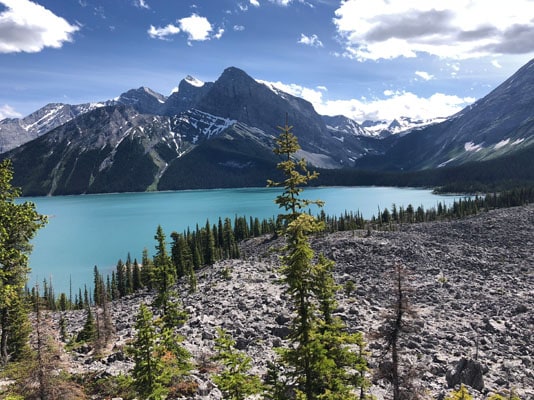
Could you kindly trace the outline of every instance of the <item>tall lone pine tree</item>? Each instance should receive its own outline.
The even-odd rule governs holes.
[[[294,155],[301,148],[286,121],[276,142],[275,153],[283,158],[277,166],[283,173],[286,179],[282,182],[267,181],[270,187],[284,187],[283,193],[276,198],[276,203],[286,212],[279,215],[279,225],[283,227],[280,233],[286,237],[282,267],[283,281],[287,286],[287,293],[297,313],[293,321],[289,347],[280,351],[280,370],[284,370],[286,379],[280,389],[280,382],[269,382],[272,388],[270,398],[287,398],[303,400],[328,399],[357,399],[356,389],[366,386],[364,373],[367,368],[362,352],[353,350],[364,345],[361,334],[348,334],[342,321],[334,316],[336,286],[332,275],[333,263],[321,255],[315,261],[315,255],[309,241],[308,235],[324,230],[323,223],[306,212],[308,207],[313,204],[322,206],[323,202],[303,199],[299,197],[303,186],[319,175],[307,170],[305,159],[295,161]]]
[[[13,356],[23,354],[21,346],[26,346],[28,339],[26,330],[25,337],[20,337],[21,332],[17,329],[23,319],[27,319],[28,309],[24,306],[23,293],[29,272],[28,259],[31,248],[30,240],[34,237],[36,233],[46,222],[46,218],[37,212],[33,203],[27,202],[19,204],[15,203],[15,199],[20,196],[20,190],[11,186],[13,175],[11,160],[5,160],[0,163],[0,364],[5,364]]]

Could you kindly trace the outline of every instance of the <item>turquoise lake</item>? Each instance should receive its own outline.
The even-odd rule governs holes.
[[[111,273],[119,259],[125,260],[128,253],[140,260],[143,249],[147,248],[151,257],[154,253],[156,227],[161,225],[170,243],[170,232],[183,232],[187,227],[204,226],[208,218],[212,225],[220,218],[239,216],[269,218],[277,215],[279,211],[274,201],[279,189],[257,188],[239,189],[199,190],[164,192],[24,198],[36,204],[38,212],[49,216],[49,223],[39,231],[33,242],[34,246],[30,259],[31,273],[29,285],[51,278],[56,294],[69,291],[69,279],[74,293],[85,284],[91,288],[93,269],[96,264],[103,274]],[[438,202],[449,204],[462,196],[433,195],[430,190],[376,187],[327,187],[321,188],[307,188],[303,193],[304,198],[325,200],[325,212],[330,215],[339,215],[345,211],[360,211],[366,218],[377,214],[378,209],[390,208],[393,203],[398,206],[411,204],[415,207],[422,205],[426,208],[436,206]]]

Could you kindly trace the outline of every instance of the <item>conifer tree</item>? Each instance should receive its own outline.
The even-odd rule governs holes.
[[[305,160],[295,161],[294,155],[300,149],[297,139],[286,122],[277,140],[274,152],[283,158],[277,167],[283,172],[286,179],[282,182],[267,181],[270,187],[283,186],[284,192],[276,198],[276,202],[285,212],[278,216],[277,225],[282,228],[279,234],[285,235],[286,241],[281,271],[287,292],[296,311],[296,316],[292,322],[292,332],[290,336],[290,347],[280,350],[280,361],[286,375],[286,380],[275,379],[276,383],[271,386],[270,398],[287,398],[287,393],[294,393],[292,398],[309,400],[322,399],[346,399],[355,398],[354,389],[363,385],[359,371],[367,367],[358,354],[351,352],[348,346],[362,340],[360,336],[345,334],[345,328],[341,320],[332,316],[335,305],[334,297],[336,289],[332,275],[333,263],[321,255],[314,264],[315,254],[309,242],[308,235],[324,230],[324,225],[305,211],[312,204],[321,206],[323,202],[301,199],[302,186],[318,176],[316,172],[308,172]],[[287,388],[281,389],[280,382]]]
[[[123,297],[127,294],[126,289],[126,269],[124,264],[122,260],[120,259],[119,259],[116,266],[116,277],[117,287],[119,294],[119,298]]]
[[[58,302],[59,310],[61,311],[65,311],[70,308],[68,300],[66,294],[62,292],[60,295]]]
[[[134,292],[140,290],[143,286],[141,276],[141,272],[139,264],[137,260],[138,259],[134,259],[132,275],[132,282],[133,290]]]
[[[13,298],[11,305],[11,311],[9,314],[7,329],[9,339],[8,344],[8,352],[11,356],[11,361],[19,361],[23,360],[28,356],[29,350],[29,343],[28,339],[31,331],[31,325],[29,319],[30,306],[25,297],[20,292],[18,296]]]
[[[164,364],[162,358],[165,352],[160,340],[155,326],[153,322],[153,315],[145,304],[141,304],[136,318],[135,327],[137,332],[134,340],[132,344],[128,349],[132,355],[135,363],[132,373],[135,389],[143,399],[162,399],[166,394],[165,381],[169,378],[164,375],[165,371]]]
[[[90,306],[87,306],[86,311],[86,319],[82,330],[78,333],[77,337],[77,341],[82,341],[89,342],[94,340],[96,336],[96,328],[94,316]]]
[[[155,306],[161,309],[164,315],[168,312],[170,297],[170,291],[172,286],[175,282],[176,276],[176,272],[170,256],[168,254],[166,244],[165,235],[161,226],[158,226],[155,238],[157,242],[156,247],[156,253],[153,258],[154,270],[153,278],[155,287],[157,291],[157,295],[155,301]]]
[[[28,256],[32,247],[30,242],[38,230],[46,224],[46,218],[37,212],[33,203],[27,202],[17,204],[14,200],[20,196],[20,190],[11,185],[13,174],[11,161],[7,159],[0,163],[0,364],[6,364],[10,356],[9,349],[11,340],[10,333],[14,333],[13,321],[25,319],[23,308],[16,306],[22,304],[21,300],[30,270],[28,264]],[[16,340],[21,342],[21,337]]]
[[[207,265],[213,265],[215,262],[217,257],[216,256],[215,241],[210,225],[209,220],[207,220],[205,227],[203,231],[204,235],[204,263]]]
[[[151,260],[148,255],[148,250],[144,247],[142,254],[141,280],[143,284],[143,286],[151,290],[153,289],[153,264]]]
[[[127,351],[132,355],[135,363],[132,373],[135,388],[142,399],[161,399],[166,397],[169,385],[180,382],[183,377],[187,375],[192,367],[190,361],[191,355],[180,343],[184,340],[181,336],[177,335],[173,325],[179,317],[185,321],[185,314],[170,321],[170,313],[162,316],[162,318],[155,320],[153,314],[145,304],[141,304],[135,323],[136,334],[134,339]]]
[[[248,356],[235,348],[235,342],[227,332],[220,328],[217,329],[218,336],[215,340],[215,347],[216,353],[214,360],[218,361],[223,366],[223,370],[218,374],[213,376],[213,380],[217,385],[223,394],[225,399],[236,400],[243,400],[248,397],[259,393],[262,390],[260,378],[250,373],[252,359]]]
[[[130,294],[133,293],[133,267],[130,253],[128,253],[127,256],[127,260],[125,266],[125,290],[126,294]]]

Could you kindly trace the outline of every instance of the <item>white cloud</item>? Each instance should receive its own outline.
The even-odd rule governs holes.
[[[249,1],[252,6],[259,7],[260,5],[259,1],[257,0],[251,0]]]
[[[189,17],[182,18],[176,21],[178,25],[170,24],[164,27],[159,28],[151,25],[147,32],[148,32],[149,36],[156,39],[169,40],[169,36],[178,34],[178,33],[183,32],[187,34],[190,46],[192,41],[201,41],[210,40],[211,38],[220,39],[223,35],[225,31],[223,28],[219,28],[212,36],[213,28],[207,18],[194,14],[193,14]]]
[[[502,65],[498,62],[500,61],[493,59],[495,60],[491,60],[493,61],[491,62],[494,67],[500,69],[502,68]]]
[[[451,116],[465,107],[476,100],[470,97],[461,98],[457,96],[436,93],[429,97],[420,97],[411,92],[387,90],[384,91],[385,98],[365,99],[331,100],[323,99],[323,89],[315,90],[295,84],[285,84],[281,82],[269,82],[269,84],[287,93],[303,98],[312,103],[316,111],[323,115],[344,115],[360,122],[367,120],[392,120],[401,116],[417,119],[426,119]]]
[[[477,58],[494,54],[521,54],[534,53],[534,9],[532,0],[514,0],[489,2],[485,0],[437,0],[430,2],[426,0],[375,0],[371,2],[360,0],[344,0],[335,12],[334,22],[345,43],[345,56],[361,60],[390,59],[400,57],[416,57],[417,53],[425,53],[444,58],[459,59]]]
[[[183,18],[178,20],[181,30],[187,33],[190,41],[204,41],[210,39],[210,33],[213,29],[210,23],[207,18],[200,16],[196,14],[193,14],[189,17]]]
[[[424,71],[416,71],[415,74],[416,75],[423,79],[423,80],[428,81],[434,78],[434,76]]]
[[[29,0],[0,0],[0,4],[3,4],[7,9],[0,13],[0,53],[27,52],[31,53],[40,51],[47,47],[58,48],[62,47],[63,43],[72,41],[72,35],[80,29],[79,26],[72,25],[64,19],[56,15],[44,7]]]
[[[245,27],[241,25],[234,25],[233,28],[234,31],[244,31],[245,29]]]
[[[312,34],[311,36],[307,36],[301,33],[301,37],[298,41],[297,43],[306,45],[314,47],[323,47],[323,43],[321,42],[316,34]]]
[[[150,7],[146,2],[145,0],[135,0],[134,2],[135,6],[139,8],[150,9]]]
[[[453,95],[448,95],[440,93],[436,93],[429,97],[420,97],[411,92],[388,91],[384,99],[359,100],[357,99],[326,101],[316,106],[317,111],[322,114],[331,115],[342,114],[350,117],[360,122],[367,120],[390,120],[403,116],[415,119],[426,119],[449,116],[457,112],[474,101],[476,99],[469,97],[463,98]]]
[[[150,37],[154,39],[169,40],[168,38],[169,36],[177,34],[181,31],[180,28],[172,24],[168,24],[167,26],[161,28],[157,28],[151,25],[148,31],[147,31]]]
[[[215,39],[220,39],[223,35],[225,31],[223,28],[220,28],[214,36]]]
[[[6,104],[2,105],[4,106],[0,106],[0,120],[2,120],[6,118],[19,118],[23,116],[15,110],[10,106]]]

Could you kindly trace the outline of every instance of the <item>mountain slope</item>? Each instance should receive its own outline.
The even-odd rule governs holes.
[[[264,84],[257,82],[243,71],[236,68],[232,67],[226,69],[198,104],[197,108],[206,112],[237,120],[248,126],[258,128],[269,135],[278,135],[279,131],[277,127],[284,124],[286,115],[294,133],[298,138],[305,157],[317,166],[325,168],[338,168],[344,166],[351,166],[355,158],[367,153],[366,147],[361,144],[355,135],[347,136],[341,140],[328,129],[322,118],[308,101],[271,88]],[[372,145],[368,144],[370,151],[374,150]]]
[[[94,109],[105,105],[102,103],[90,103],[78,105],[71,105],[59,103],[51,103],[34,112],[26,117],[20,119],[16,118],[6,119],[0,121],[0,153],[3,153],[30,141],[69,121],[78,116]]]
[[[377,157],[366,157],[356,162],[356,166],[361,168],[387,170],[412,170],[443,167],[447,165],[459,165],[467,162],[487,160],[513,153],[534,143],[534,58],[489,94],[442,123],[417,129],[399,139],[385,154]]]
[[[14,184],[22,187],[25,195],[39,195],[92,193],[114,191],[143,191],[153,184],[158,171],[164,169],[165,161],[157,148],[161,143],[160,137],[167,138],[167,152],[179,153],[180,147],[167,128],[169,122],[161,117],[148,116],[137,113],[133,108],[122,106],[108,106],[87,113],[4,155],[13,159],[15,173]]]

